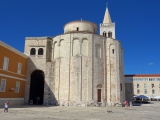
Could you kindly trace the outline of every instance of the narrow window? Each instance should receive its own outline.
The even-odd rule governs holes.
[[[38,51],[38,55],[43,55],[43,48],[39,48]]]
[[[108,32],[108,37],[111,38],[112,38],[112,32]]]
[[[17,72],[18,74],[22,74],[21,73],[22,64],[20,63],[18,63],[18,67]]]
[[[104,30],[103,35],[105,38],[106,36],[106,32]]]
[[[144,92],[144,94],[147,94],[147,89],[145,89]]]
[[[79,27],[77,27],[77,31],[79,31]]]
[[[154,84],[150,85],[153,87],[151,88],[154,88]]]
[[[137,84],[137,88],[139,88],[139,84]]]
[[[159,83],[159,87],[160,89],[160,85]]]
[[[155,90],[153,88],[152,90],[152,94],[155,94]]]
[[[114,49],[112,49],[112,53],[114,54]]]
[[[4,56],[3,68],[3,70],[8,70],[9,58],[5,57]]]
[[[120,88],[122,92],[122,83],[120,83]]]
[[[5,92],[6,84],[6,80],[5,79],[1,79],[1,84],[0,88],[2,88],[0,90],[1,92]]]
[[[137,94],[140,94],[140,90],[138,88],[137,90]]]
[[[20,82],[16,82],[16,86],[15,91],[17,93],[19,93],[20,86]]]
[[[31,48],[30,53],[30,55],[35,55],[36,53],[36,49],[35,48]]]
[[[147,84],[144,84],[144,88],[147,88]]]

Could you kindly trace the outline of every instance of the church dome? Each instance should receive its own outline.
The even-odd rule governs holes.
[[[67,23],[64,27],[64,32],[65,34],[69,33],[82,32],[93,33],[97,33],[97,28],[98,28],[96,24],[91,22],[80,20],[78,21],[74,21]]]

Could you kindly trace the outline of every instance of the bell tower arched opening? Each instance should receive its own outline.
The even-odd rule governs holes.
[[[29,100],[32,101],[32,104],[37,105],[42,105],[43,103],[44,88],[44,75],[43,71],[39,70],[35,70],[34,73],[33,71],[30,77],[30,89]]]

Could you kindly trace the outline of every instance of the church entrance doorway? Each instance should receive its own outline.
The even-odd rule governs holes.
[[[98,102],[101,102],[101,89],[98,89]]]
[[[31,74],[30,79],[30,89],[29,100],[29,104],[40,105],[44,104],[43,103],[44,88],[44,75],[43,71],[39,70],[36,70]]]
[[[99,84],[97,86],[97,102],[101,102],[102,95],[101,90],[102,90],[102,86],[103,85]]]

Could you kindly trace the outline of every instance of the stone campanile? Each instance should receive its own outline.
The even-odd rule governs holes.
[[[105,15],[104,16],[103,23],[100,24],[100,35],[101,35],[111,38],[115,39],[115,23],[112,23],[112,22],[109,12],[108,7],[106,7]]]

